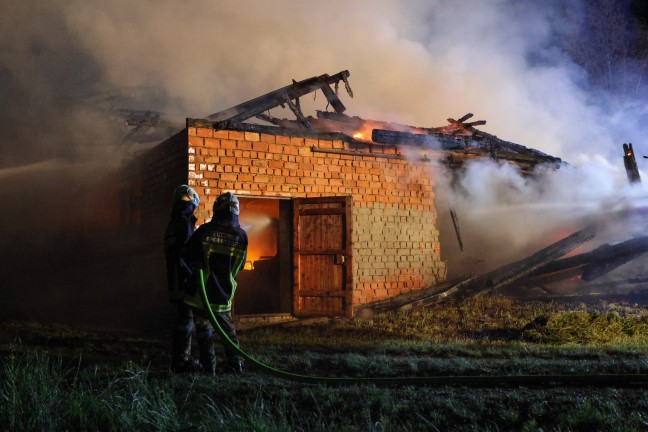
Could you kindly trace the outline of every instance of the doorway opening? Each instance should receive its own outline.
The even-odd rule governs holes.
[[[237,315],[271,314],[292,313],[292,202],[288,199],[260,198],[239,197],[241,210],[239,220],[241,227],[248,233],[248,251],[244,268],[237,277],[238,284],[234,305],[234,309]]]

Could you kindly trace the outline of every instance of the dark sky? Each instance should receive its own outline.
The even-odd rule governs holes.
[[[648,1],[644,0],[632,0],[630,6],[630,10],[633,15],[641,19],[648,21],[648,5]],[[648,22],[644,23],[648,25]]]

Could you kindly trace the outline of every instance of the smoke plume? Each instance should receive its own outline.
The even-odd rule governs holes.
[[[355,99],[343,99],[350,115],[427,127],[446,125],[446,119],[471,112],[488,122],[481,130],[564,159],[571,166],[540,174],[540,181],[532,183],[506,166],[488,162],[470,165],[458,188],[451,188],[446,176],[436,178],[440,220],[449,206],[457,209],[470,251],[500,249],[509,252],[493,253],[491,265],[547,241],[551,233],[609,209],[610,202],[633,206],[634,197],[644,195],[643,187],[629,188],[622,169],[620,144],[633,141],[641,165],[642,138],[646,136],[646,105],[635,98],[645,93],[640,73],[624,75],[635,91],[622,99],[594,89],[587,70],[573,60],[564,41],[587,25],[587,2],[578,0],[538,2],[534,1],[427,0],[291,1],[162,0],[137,2],[85,0],[10,1],[0,3],[0,99],[0,175],[4,190],[1,199],[26,200],[34,205],[20,208],[27,212],[51,215],[58,196],[70,207],[78,203],[68,195],[100,166],[107,175],[131,149],[123,149],[124,130],[114,115],[117,108],[153,110],[181,125],[186,117],[200,118],[307,77],[349,69]],[[12,224],[11,242],[29,235],[34,227],[55,233],[61,226],[35,217],[21,218],[15,211],[2,215],[3,227]],[[61,212],[56,221],[70,213]]]

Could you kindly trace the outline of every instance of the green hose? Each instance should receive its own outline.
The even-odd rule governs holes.
[[[371,377],[327,377],[299,374],[285,371],[275,368],[256,359],[243,350],[231,340],[216,319],[211,307],[205,288],[202,269],[199,269],[199,276],[202,301],[211,323],[219,332],[225,341],[242,357],[259,370],[272,376],[297,382],[309,384],[354,384],[399,385],[465,385],[482,386],[505,385],[541,385],[545,386],[560,385],[567,383],[597,385],[639,385],[644,386],[648,384],[648,374],[581,374],[537,375],[445,376]]]

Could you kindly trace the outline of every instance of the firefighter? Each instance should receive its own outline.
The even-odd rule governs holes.
[[[205,287],[211,308],[219,324],[233,343],[239,344],[231,313],[232,304],[237,284],[236,277],[243,267],[246,260],[248,240],[246,232],[241,228],[238,220],[240,209],[238,198],[229,191],[219,196],[213,205],[213,215],[211,221],[199,227],[187,244],[186,255],[187,260],[193,268],[202,268]],[[212,329],[201,302],[198,282],[184,300],[193,308],[197,324],[208,326],[210,340]],[[243,361],[235,350],[219,332],[224,347],[229,369],[237,373],[243,373]],[[216,374],[216,360],[213,349],[208,352],[201,352],[200,361],[207,374]]]
[[[194,372],[199,370],[200,364],[191,357],[191,342],[194,329],[194,322],[191,307],[184,303],[185,290],[192,277],[192,271],[182,256],[183,249],[193,234],[197,219],[194,212],[200,201],[198,194],[190,187],[186,185],[180,185],[174,190],[172,205],[171,217],[165,231],[164,240],[164,250],[167,267],[167,277],[170,301],[177,306],[176,324],[173,337],[171,360],[171,369],[176,372]],[[199,331],[197,341],[201,342],[201,336]]]

